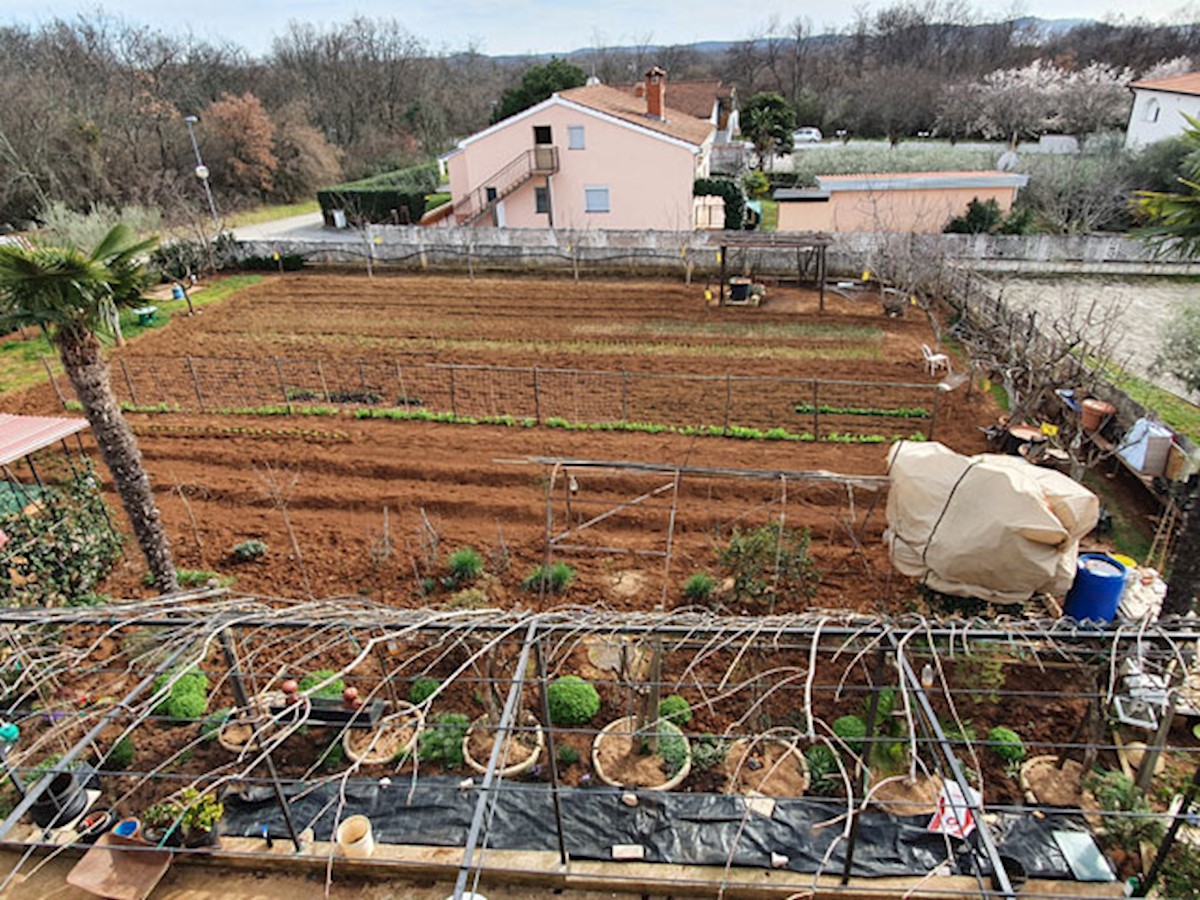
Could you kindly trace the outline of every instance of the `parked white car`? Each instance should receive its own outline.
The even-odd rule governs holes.
[[[794,131],[792,136],[794,144],[809,143],[821,142],[823,138],[822,132],[817,127],[803,127]]]

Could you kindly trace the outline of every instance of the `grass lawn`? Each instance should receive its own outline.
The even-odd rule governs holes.
[[[762,220],[759,230],[765,232],[773,232],[777,230],[778,216],[778,203],[773,200],[764,199],[761,201],[762,207]]]
[[[45,337],[32,329],[26,329],[31,339],[21,340],[19,333],[0,340],[0,396],[21,390],[44,381],[46,376],[40,357],[50,358],[53,371],[57,374],[61,371],[57,352]],[[173,301],[155,301],[158,311],[155,321],[148,325],[140,325],[135,315],[127,308],[121,311],[121,329],[126,340],[133,340],[143,332],[164,327],[176,315],[187,310],[186,300]],[[238,291],[263,280],[261,275],[237,275],[215,281],[193,295],[193,306],[200,308],[220,302]]]
[[[291,204],[268,205],[236,213],[229,217],[226,224],[230,227],[235,227],[259,224],[289,217],[319,212],[320,208],[319,204],[315,199]]]

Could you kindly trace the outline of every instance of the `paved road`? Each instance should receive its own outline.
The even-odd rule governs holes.
[[[304,240],[320,240],[329,239],[340,233],[330,229],[325,229],[321,213],[316,212],[235,228],[232,233],[237,240],[254,241],[261,241],[291,239]]]
[[[1200,305],[1200,278],[1064,276],[1050,278],[1007,278],[993,276],[997,282],[1003,284],[1005,297],[1020,307],[1041,309],[1044,316],[1073,307],[1082,315],[1094,304],[1096,320],[1107,321],[1108,330],[1117,332],[1115,361],[1142,377],[1195,403],[1200,404],[1200,394],[1189,394],[1181,383],[1169,376],[1157,376],[1149,371],[1161,344],[1163,330],[1173,310],[1182,305]],[[1095,340],[1104,340],[1097,332]]]

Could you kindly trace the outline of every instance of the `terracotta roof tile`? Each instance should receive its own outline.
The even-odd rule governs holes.
[[[665,118],[661,120],[647,116],[645,100],[606,85],[592,85],[559,92],[561,98],[671,137],[699,146],[713,134],[714,128],[708,121],[697,118],[670,106],[665,107]],[[670,89],[668,84],[668,98]]]
[[[665,96],[671,108],[677,109],[694,117],[707,120],[712,114],[714,104],[717,99],[731,97],[732,87],[723,85],[720,80],[698,81],[683,81],[673,82],[667,79]],[[635,96],[644,88],[644,81],[611,85],[616,89]]]
[[[1183,75],[1147,81],[1138,81],[1131,83],[1130,88],[1153,90],[1175,93],[1200,95],[1200,72],[1194,72]]]

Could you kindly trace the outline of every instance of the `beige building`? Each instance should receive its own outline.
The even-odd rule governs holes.
[[[904,173],[818,176],[816,188],[780,189],[773,194],[778,203],[778,231],[867,232],[871,231],[940,233],[950,219],[963,214],[972,200],[995,200],[1003,213],[1010,210],[1020,188],[1028,183],[1028,176],[997,171]]]

